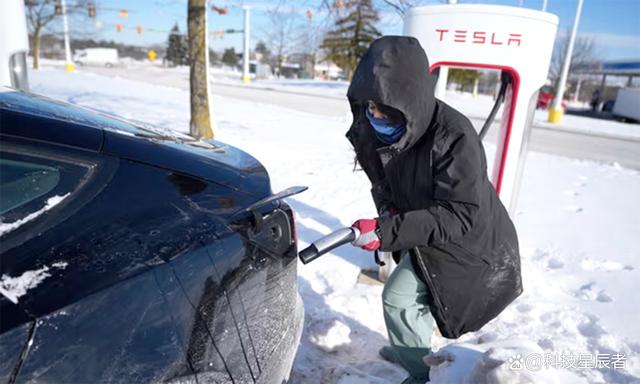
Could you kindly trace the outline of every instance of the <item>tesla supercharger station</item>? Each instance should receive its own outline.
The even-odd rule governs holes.
[[[498,137],[497,148],[490,178],[502,201],[512,216],[515,212],[521,174],[523,170],[528,138],[536,106],[538,90],[546,83],[558,22],[558,16],[530,9],[503,6],[454,4],[446,5],[416,7],[409,10],[404,19],[404,34],[418,38],[429,59],[431,72],[442,66],[452,67],[499,70],[508,76],[509,81],[505,88],[503,110]]]

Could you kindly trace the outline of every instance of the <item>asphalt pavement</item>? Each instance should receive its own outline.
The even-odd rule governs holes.
[[[569,130],[558,127],[539,126],[534,124],[529,141],[529,150],[578,159],[606,162],[616,162],[624,167],[640,170],[640,139],[628,137],[618,137],[607,134],[601,134]],[[307,113],[343,118],[350,115],[349,108],[346,98],[335,95],[315,94],[290,90],[257,87],[225,82],[212,82],[211,92],[215,95],[247,101],[274,105]],[[169,71],[149,71],[142,68],[113,68],[87,67],[84,70],[108,76],[117,76],[134,80],[188,89],[188,74]],[[497,136],[497,124],[493,124],[484,141],[495,143]],[[484,117],[468,116],[478,131],[484,122]]]

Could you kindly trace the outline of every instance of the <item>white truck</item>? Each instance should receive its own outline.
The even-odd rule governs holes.
[[[612,111],[612,113],[616,116],[637,121],[640,121],[640,88],[620,88],[618,91]]]
[[[109,67],[115,66],[119,64],[119,58],[117,49],[113,48],[89,48],[76,51],[74,55],[74,62],[80,65],[95,65]]]
[[[29,49],[26,19],[23,0],[0,0],[0,86],[9,86],[17,89],[28,90],[27,64],[26,59]]]

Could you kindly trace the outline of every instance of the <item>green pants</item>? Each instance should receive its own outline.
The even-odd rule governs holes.
[[[429,294],[428,288],[419,278],[414,271],[409,254],[405,254],[385,284],[382,296],[384,317],[391,345],[396,354],[401,366],[407,370],[411,376],[421,379],[428,379],[429,369],[423,361],[423,357],[431,352],[431,338],[434,320],[428,308],[427,301]]]

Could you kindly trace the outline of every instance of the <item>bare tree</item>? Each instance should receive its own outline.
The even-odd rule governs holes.
[[[58,16],[55,7],[55,2],[52,0],[25,0],[26,15],[31,39],[31,44],[33,59],[33,69],[40,69],[40,53],[41,35],[44,28]]]
[[[206,0],[189,0],[188,5],[188,41],[190,64],[190,99],[191,109],[190,132],[191,135],[198,138],[203,137],[210,138],[214,137],[211,125],[208,72],[208,51],[206,35],[207,34],[206,15]]]
[[[291,54],[296,45],[296,36],[295,34],[299,24],[300,16],[293,8],[286,10],[282,10],[282,7],[279,5],[267,11],[267,15],[269,20],[269,28],[264,31],[267,45],[270,49],[274,58],[276,67],[278,70],[278,74],[282,73],[282,65],[287,55]]]
[[[419,5],[420,1],[404,0],[382,0],[382,3],[392,8],[401,15],[405,15],[403,14],[410,8],[414,6]]]
[[[377,0],[373,3],[381,9],[391,9],[398,13],[402,17],[406,11],[412,7],[432,3],[432,1],[424,0]],[[323,8],[331,13],[338,13],[342,9],[350,7],[354,0],[322,0],[320,8]],[[443,3],[447,3],[447,0],[439,0]]]
[[[26,11],[30,37],[31,41],[31,50],[33,58],[33,69],[40,69],[40,53],[41,39],[44,32],[54,25],[50,23],[58,17],[61,10],[59,1],[53,0],[25,0],[24,4]],[[76,0],[66,6],[67,17],[76,17],[77,21],[88,17],[88,8],[89,0]],[[91,36],[91,32],[83,31],[83,37]]]
[[[574,72],[578,68],[592,63],[598,60],[595,42],[593,38],[582,36],[577,36],[575,40],[570,64],[569,73]],[[561,70],[569,42],[570,35],[568,33],[557,38],[555,45],[549,72],[549,77],[555,84],[559,79]]]
[[[26,17],[30,35],[34,69],[39,69],[40,65],[41,38],[45,30],[52,26],[51,22],[56,19],[61,11],[59,2],[54,0],[25,0]],[[74,3],[67,6],[66,10],[68,17],[74,15],[84,17],[88,17],[88,0],[75,0]]]
[[[311,77],[315,79],[315,67],[318,61],[322,59],[320,58],[321,50],[321,45],[328,30],[329,26],[327,22],[329,19],[327,18],[317,23],[301,24],[299,28],[297,42],[297,50],[305,56],[305,62],[309,64],[311,71]]]

